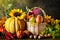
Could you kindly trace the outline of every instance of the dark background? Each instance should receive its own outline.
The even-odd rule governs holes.
[[[53,17],[51,18],[60,19],[60,0],[7,0],[3,1],[5,0],[0,0],[0,10],[3,10],[1,11],[0,12],[0,16],[2,12],[4,14],[4,11],[10,7],[6,5],[11,4],[12,4],[12,8],[10,9],[14,8],[12,9],[17,8],[23,8],[21,9],[26,10],[25,7],[28,6],[30,8],[36,7],[40,7],[43,8],[47,15],[49,15]],[[5,12],[6,14],[7,12],[8,11]]]
[[[60,1],[58,0],[30,0],[29,3],[28,7],[29,6],[31,8],[37,6],[43,8],[45,10],[46,14],[50,15],[54,18],[56,19],[60,19]]]

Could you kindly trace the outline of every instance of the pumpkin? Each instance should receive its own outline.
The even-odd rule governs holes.
[[[17,32],[19,30],[24,30],[25,28],[25,21],[23,20],[21,20],[16,17],[11,17],[7,19],[5,23],[5,28],[8,32],[13,33]]]

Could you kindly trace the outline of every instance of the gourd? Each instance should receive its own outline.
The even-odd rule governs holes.
[[[5,23],[5,28],[8,32],[13,33],[17,32],[19,30],[24,30],[25,28],[25,21],[24,20],[20,20],[16,17],[11,17],[7,19]]]

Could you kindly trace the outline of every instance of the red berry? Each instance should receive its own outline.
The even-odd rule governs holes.
[[[5,32],[7,31],[2,27],[0,27],[0,32],[4,33]]]
[[[5,38],[6,36],[6,40],[10,40],[10,39],[6,34]]]
[[[16,34],[12,35],[15,37],[16,37]]]
[[[13,39],[14,38],[10,32],[7,32],[6,34]]]

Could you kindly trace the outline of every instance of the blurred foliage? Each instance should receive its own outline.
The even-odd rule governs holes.
[[[27,4],[28,6],[28,0],[0,0],[0,19],[2,16],[6,16],[8,19],[9,16],[8,15],[11,9],[17,8],[21,8],[25,10],[23,11],[27,10],[25,8]]]
[[[47,25],[46,29],[45,33],[46,31],[46,34],[51,34],[53,38],[58,37],[60,36],[60,25],[58,24],[54,25]]]
[[[60,20],[52,18],[52,17],[47,15],[46,17],[45,15],[45,19],[47,23],[46,28],[42,33],[43,34],[51,34],[52,38],[59,37],[60,37]]]
[[[42,32],[43,36],[45,34],[51,34],[51,35],[53,39],[57,37],[60,37],[60,24],[50,25],[52,24],[47,24],[46,29]]]

